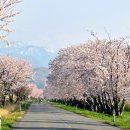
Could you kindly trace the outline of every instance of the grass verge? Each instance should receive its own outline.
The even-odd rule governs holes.
[[[115,123],[113,120],[113,116],[105,114],[94,112],[90,111],[77,108],[77,110],[75,107],[63,105],[64,104],[54,103],[51,102],[52,105],[63,109],[68,111],[73,112],[80,115],[90,118],[95,119],[97,120],[111,125],[114,126],[121,128],[125,130],[130,130],[130,112],[126,111],[124,112],[122,116],[120,116],[116,117]]]
[[[4,113],[2,117],[2,126],[1,130],[11,130],[13,124],[15,123],[22,118],[28,108],[29,108],[30,104],[31,103],[25,102],[27,103],[22,103],[22,107],[21,105],[22,109],[22,110],[23,111],[19,112],[19,104],[16,104],[12,106],[8,106],[4,108],[0,109],[1,113],[1,116],[3,112]]]

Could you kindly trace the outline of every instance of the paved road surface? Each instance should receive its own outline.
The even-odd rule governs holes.
[[[102,123],[76,114],[63,110],[59,108],[57,108],[48,104],[32,104],[30,108],[27,113],[22,120],[14,125],[13,130],[121,130],[119,129]]]

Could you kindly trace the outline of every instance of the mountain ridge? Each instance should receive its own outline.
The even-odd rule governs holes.
[[[32,81],[31,82],[35,84],[36,84],[38,88],[43,89],[45,85],[46,80],[46,76],[47,77],[49,72],[48,68],[48,64],[50,60],[51,60],[56,56],[56,52],[55,52],[51,50],[47,50],[46,48],[42,47],[35,46],[31,45],[25,46],[18,46],[14,45],[12,46],[7,48],[3,47],[0,47],[0,55],[6,55],[15,57],[19,59],[24,59],[31,62],[33,65],[33,70],[35,75],[34,79],[36,80]]]
[[[4,47],[0,47],[0,55],[5,55],[17,57],[19,59],[24,59],[29,61],[33,63],[31,64],[33,64],[34,68],[39,67],[48,67],[48,65],[49,61],[53,59],[56,55],[56,52],[51,50],[50,51],[43,47],[40,47],[32,45],[27,45],[29,46],[21,46],[19,47],[20,46],[16,47],[18,46],[13,46],[6,48]]]

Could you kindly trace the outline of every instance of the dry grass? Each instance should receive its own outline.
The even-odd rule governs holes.
[[[3,117],[8,115],[12,112],[15,111],[16,107],[16,105],[10,105],[3,108],[0,108],[0,115]]]
[[[0,108],[0,114],[3,118],[3,116],[7,116],[10,112],[8,110]]]
[[[12,105],[4,107],[3,109],[1,108],[0,107],[0,112],[2,115],[2,129],[0,130],[11,130],[13,124],[17,122],[16,121],[20,120],[23,116],[26,110],[27,110],[30,105],[30,103],[28,102],[24,102],[22,105],[22,110],[23,111],[19,112],[19,104]]]
[[[18,105],[16,104],[12,104],[14,105],[9,105],[4,107],[4,109],[9,110],[7,111],[12,112],[16,110]]]

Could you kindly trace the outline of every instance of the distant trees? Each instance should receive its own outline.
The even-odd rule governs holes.
[[[15,12],[14,10],[14,6],[18,3],[22,1],[20,0],[0,0],[0,40],[1,40],[7,43],[8,45],[10,42],[7,37],[8,35],[8,33],[12,32],[12,28],[11,30],[9,26],[11,22],[13,22],[13,17],[17,15],[18,13],[19,15],[19,12]]]
[[[49,67],[51,71],[48,77],[47,85],[44,91],[44,94],[47,99],[50,99],[71,105],[78,105],[79,107],[103,113],[111,114],[115,111],[116,115],[122,114],[125,104],[126,99],[130,89],[130,48],[128,41],[124,38],[111,40],[112,39],[106,40],[107,39],[101,40],[96,37],[95,36],[95,40],[90,40],[83,44],[77,46],[73,46],[60,50],[58,56],[54,60],[50,62]]]
[[[10,103],[14,103],[13,102],[14,93],[15,95],[17,90],[17,96],[19,91],[19,95],[20,93],[19,89],[25,87],[28,83],[30,79],[31,81],[33,74],[32,67],[30,63],[28,62],[23,60],[19,60],[15,58],[7,56],[0,56],[0,92],[2,105],[5,105],[6,100],[6,96],[8,95]]]
[[[28,84],[27,87],[30,91],[29,96],[29,98],[43,98],[43,90],[38,88],[36,85],[31,83],[32,84]]]

